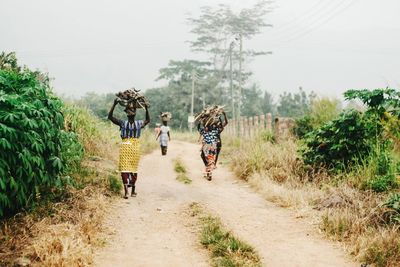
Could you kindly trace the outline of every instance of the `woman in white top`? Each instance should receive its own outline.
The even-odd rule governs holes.
[[[169,126],[167,126],[168,121],[163,121],[163,125],[160,127],[160,131],[156,139],[160,138],[159,141],[161,149],[161,152],[163,156],[167,154],[168,141],[170,141],[170,130]]]

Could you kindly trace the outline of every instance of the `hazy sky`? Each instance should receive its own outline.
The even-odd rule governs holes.
[[[193,0],[71,0],[0,0],[0,50],[16,51],[21,63],[49,72],[54,79],[53,85],[58,93],[77,96],[93,90],[100,93],[117,91],[134,86],[142,90],[164,84],[156,81],[159,69],[166,66],[171,59],[207,59],[202,55],[192,53],[186,41],[194,38],[189,32],[190,28],[186,21],[188,14],[199,15],[199,6],[229,3],[237,10],[254,4],[254,0],[228,1]],[[353,88],[400,87],[400,0],[275,0],[275,10],[266,16],[266,22],[274,24],[252,40],[244,42],[244,48],[272,51],[274,55],[262,56],[245,66],[254,72],[252,82],[256,82],[264,90],[277,94],[287,91],[295,91],[300,85],[306,90],[329,96],[338,96],[346,89]]]

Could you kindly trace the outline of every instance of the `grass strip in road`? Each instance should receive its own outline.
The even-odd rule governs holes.
[[[177,174],[176,180],[185,184],[189,184],[193,181],[187,176],[187,172],[186,168],[182,162],[181,159],[177,158],[174,162],[174,169]]]
[[[192,203],[190,206],[191,216],[197,217],[200,227],[200,241],[203,246],[208,249],[211,254],[212,266],[221,267],[257,267],[262,266],[260,258],[253,247],[233,235],[230,231],[226,230],[222,224],[220,219],[217,217],[206,213],[198,203]]]

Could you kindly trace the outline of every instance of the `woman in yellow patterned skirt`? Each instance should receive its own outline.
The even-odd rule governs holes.
[[[141,134],[141,129],[145,127],[150,121],[149,111],[147,107],[145,107],[146,113],[146,120],[135,120],[136,113],[136,109],[124,108],[127,115],[128,120],[120,120],[114,117],[113,114],[116,105],[118,104],[119,100],[115,98],[113,105],[110,110],[107,118],[120,127],[121,138],[122,140],[120,147],[119,162],[119,170],[121,173],[125,193],[124,198],[128,198],[128,187],[131,186],[132,187],[131,194],[132,197],[136,196],[135,188],[135,184],[138,176],[137,171],[140,158],[140,145],[139,138]]]

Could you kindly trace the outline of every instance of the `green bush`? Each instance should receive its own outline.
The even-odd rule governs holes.
[[[340,109],[340,101],[336,99],[324,98],[317,98],[312,100],[311,106],[306,115],[300,118],[296,118],[295,125],[293,129],[293,133],[299,138],[304,138],[306,134],[321,126],[326,123],[335,118],[339,115]]]
[[[117,195],[120,194],[121,190],[122,190],[122,186],[120,181],[117,177],[113,175],[109,175],[108,178],[109,190],[113,193]]]
[[[394,224],[400,224],[400,193],[393,193],[395,194],[391,194],[383,205],[384,206],[389,209],[386,213],[385,215],[387,222]]]
[[[371,150],[371,142],[375,137],[374,124],[362,114],[356,111],[347,111],[340,114],[338,118],[331,121],[319,128],[307,134],[304,140],[304,145],[301,151],[304,161],[307,165],[322,166],[332,169],[346,169],[350,164],[363,159],[369,155]]]
[[[60,137],[62,146],[61,147],[61,157],[63,164],[65,173],[76,172],[80,168],[81,164],[84,154],[84,147],[79,141],[78,135],[74,132],[70,132],[62,131]]]
[[[26,68],[22,70],[16,65],[14,56],[2,54],[0,58],[0,176],[0,216],[9,213],[15,212],[37,200],[40,193],[63,183],[60,176],[66,168],[75,166],[80,155],[71,156],[77,151],[81,151],[75,137],[70,133],[63,132],[64,120],[62,112],[62,102],[54,96],[49,85],[48,78],[40,73],[31,71]],[[11,60],[10,65],[6,60]]]
[[[388,174],[384,175],[378,175],[376,176],[372,179],[367,181],[367,188],[368,188],[376,192],[383,192],[387,191],[392,188],[396,186],[396,177],[392,174]]]
[[[306,135],[314,130],[313,122],[313,118],[309,115],[306,115],[306,116],[299,118],[295,119],[295,125],[292,130],[295,136],[296,136],[299,138],[304,138]]]

